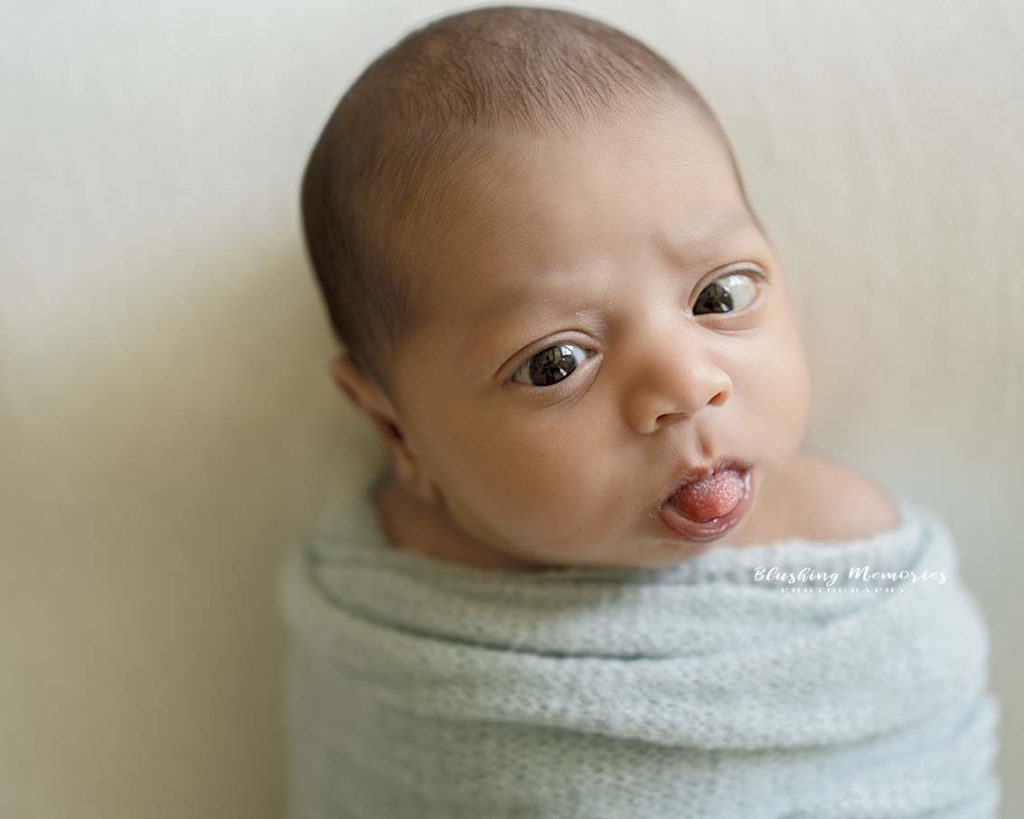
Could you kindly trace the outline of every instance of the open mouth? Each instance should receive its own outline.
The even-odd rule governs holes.
[[[750,469],[742,463],[731,461],[720,465],[714,472],[679,485],[662,502],[657,509],[657,514],[673,533],[689,541],[702,542],[716,539],[735,526],[747,512],[752,502],[753,489]]]

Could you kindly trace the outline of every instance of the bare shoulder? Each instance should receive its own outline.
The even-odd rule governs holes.
[[[900,524],[900,510],[897,501],[886,491],[863,473],[830,457],[815,453],[801,453],[794,484],[798,510],[796,524],[801,536],[817,540],[849,540],[868,537],[894,529]]]

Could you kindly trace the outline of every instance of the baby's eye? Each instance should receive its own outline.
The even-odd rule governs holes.
[[[577,345],[568,343],[560,343],[541,351],[528,359],[512,376],[510,380],[515,381],[522,372],[529,379],[526,383],[531,386],[542,387],[551,386],[563,380],[574,371],[585,355],[585,351]],[[573,355],[573,350],[580,351],[580,361]]]
[[[721,313],[736,310],[741,310],[752,302],[757,292],[757,286],[751,274],[737,272],[724,276],[710,284],[701,291],[694,306],[694,313],[698,314],[699,308],[707,308],[701,312]]]

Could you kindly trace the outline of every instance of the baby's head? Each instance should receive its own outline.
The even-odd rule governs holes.
[[[811,384],[779,264],[745,195],[729,142],[708,105],[671,65],[623,32],[568,11],[498,6],[449,15],[413,32],[374,61],[344,95],[318,139],[302,182],[302,206],[308,249],[343,353],[333,362],[333,376],[385,441],[398,483],[447,528],[456,555],[481,565],[661,567],[689,558],[715,541],[751,542],[775,520],[806,425]],[[741,468],[684,493],[688,502],[662,503],[682,481],[725,462]],[[721,525],[686,520],[680,510],[701,518],[722,515]]]

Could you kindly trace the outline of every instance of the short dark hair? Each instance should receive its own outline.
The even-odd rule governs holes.
[[[497,129],[510,134],[565,130],[569,125],[618,110],[656,102],[670,92],[690,103],[721,140],[740,179],[730,144],[709,105],[675,67],[636,39],[603,22],[561,9],[513,6],[480,7],[441,17],[408,34],[367,66],[339,101],[324,127],[306,165],[301,187],[301,208],[308,252],[335,334],[359,370],[395,398],[391,376],[392,357],[422,317],[423,293],[430,282],[410,268],[416,261],[409,253],[416,214],[430,208],[440,176],[456,158],[472,154],[474,134]]]

